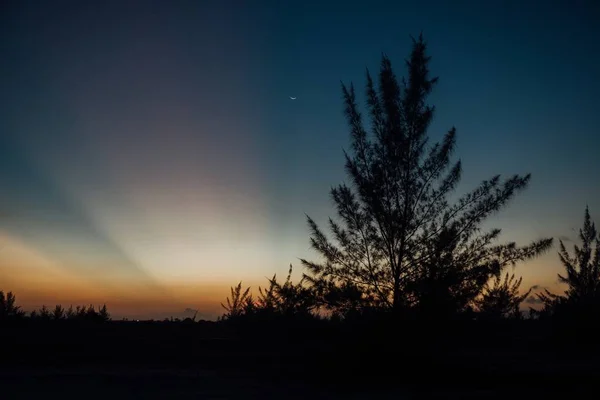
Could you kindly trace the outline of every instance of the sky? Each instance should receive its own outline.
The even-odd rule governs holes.
[[[582,223],[585,205],[600,224],[600,104],[599,3],[594,1],[355,1],[108,1],[4,1],[0,11],[0,290],[13,290],[24,309],[57,304],[106,303],[114,317],[153,318],[185,315],[185,308],[200,309],[200,318],[216,318],[230,287],[241,280],[247,285],[263,284],[274,273],[284,277],[291,262],[297,279],[302,271],[298,258],[317,258],[310,248],[305,213],[323,225],[334,212],[328,189],[345,180],[343,150],[349,148],[349,133],[343,114],[340,84],[353,82],[362,96],[366,67],[376,74],[382,53],[387,54],[401,77],[413,37],[422,32],[429,47],[432,74],[441,79],[430,98],[437,112],[429,133],[435,141],[454,125],[458,132],[457,157],[463,161],[464,177],[457,193],[464,193],[495,174],[533,173],[530,187],[488,223],[503,229],[503,240],[524,244],[543,237],[562,238],[570,248]],[[525,288],[535,285],[557,289],[556,274],[562,270],[554,247],[547,255],[515,267]]]

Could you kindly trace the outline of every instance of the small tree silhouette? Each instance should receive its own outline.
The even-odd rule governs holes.
[[[250,293],[250,286],[244,291],[242,293],[242,282],[240,281],[236,287],[231,287],[231,300],[228,296],[226,300],[227,305],[221,304],[221,305],[227,312],[223,315],[224,319],[236,318],[242,316],[246,312],[254,308],[254,303],[252,297]]]
[[[522,318],[522,313],[519,308],[521,303],[528,297],[532,289],[530,289],[525,293],[519,294],[522,278],[516,279],[514,274],[510,275],[506,273],[503,280],[501,277],[495,277],[492,284],[486,282],[482,295],[475,303],[477,310],[483,318],[489,319],[512,318]]]
[[[96,320],[97,314],[95,309],[93,305],[91,304],[90,304],[85,311],[85,319],[89,321],[93,321]]]
[[[571,256],[561,240],[560,242],[559,257],[565,268],[566,275],[558,274],[558,278],[561,283],[567,284],[567,289],[563,295],[556,295],[546,289],[544,293],[537,294],[544,304],[542,312],[552,314],[568,306],[570,314],[576,311],[583,314],[600,312],[600,237],[591,218],[588,207],[586,207],[583,227],[578,233],[583,246],[574,245],[574,255]]]
[[[2,291],[0,291],[0,321],[5,321],[23,317],[25,314],[21,309],[21,307],[16,305],[16,296],[11,292],[6,293],[6,294]]]
[[[65,317],[65,312],[64,308],[60,305],[56,305],[54,310],[52,314],[52,319],[56,321],[63,320]]]
[[[283,284],[278,283],[275,274],[269,281],[269,288],[264,291],[259,287],[260,295],[258,305],[259,308],[277,312],[277,313],[288,316],[295,315],[301,315],[308,316],[319,305],[313,289],[304,285],[305,276],[296,284],[293,283],[291,278],[294,267],[290,264],[287,277]]]
[[[44,321],[48,321],[52,319],[52,314],[48,308],[47,308],[44,304],[40,310],[39,309],[38,316],[39,318]]]
[[[290,265],[286,279],[283,283],[278,282],[276,274],[268,280],[269,284],[266,288],[258,287],[259,293],[257,300],[255,300],[252,295],[249,288],[243,291],[241,282],[235,287],[231,287],[231,298],[227,297],[227,305],[221,304],[223,308],[227,311],[222,317],[223,320],[242,316],[259,315],[263,317],[284,316],[310,316],[319,305],[318,299],[313,288],[305,285],[305,278],[303,278],[296,284],[293,283],[291,278],[294,266]]]
[[[85,306],[76,306],[75,313],[75,319],[80,320],[85,320],[85,318],[87,314],[87,310]]]
[[[75,319],[76,313],[74,310],[72,305],[70,305],[68,309],[66,311],[65,315],[66,319],[71,320]]]
[[[269,281],[269,287],[264,289],[259,286],[259,295],[257,299],[256,304],[257,309],[261,310],[265,313],[275,313],[279,305],[277,295],[277,288],[276,275],[275,273]]]
[[[105,304],[99,309],[98,316],[99,321],[103,322],[107,322],[110,321],[110,314],[107,309],[106,304]]]

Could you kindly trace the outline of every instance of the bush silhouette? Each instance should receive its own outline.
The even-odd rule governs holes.
[[[519,319],[524,317],[520,307],[521,303],[528,297],[532,290],[530,289],[524,293],[520,293],[520,286],[523,278],[515,279],[514,274],[510,275],[506,273],[503,280],[501,277],[496,277],[492,284],[486,282],[481,297],[475,301],[476,308],[479,313],[480,318],[489,319],[515,318]]]
[[[56,321],[63,320],[65,317],[65,313],[66,315],[64,308],[60,305],[56,305],[56,306],[52,314],[52,319]]]
[[[268,280],[267,288],[258,287],[259,296],[255,299],[252,295],[250,287],[243,289],[241,281],[236,287],[231,287],[231,298],[226,298],[226,304],[220,304],[227,312],[222,316],[222,320],[234,319],[242,317],[247,319],[253,317],[264,320],[279,317],[313,317],[320,304],[312,288],[306,286],[304,278],[294,285],[291,278],[294,268],[290,265],[286,279],[283,283],[278,282],[276,274]]]
[[[9,292],[5,295],[4,291],[0,291],[0,322],[6,322],[21,318],[25,316],[25,314],[20,307],[16,305],[16,296],[11,292]]]
[[[227,297],[226,304],[220,304],[227,312],[223,315],[223,319],[230,319],[239,317],[245,314],[249,311],[251,311],[254,305],[250,292],[250,286],[242,292],[242,282],[240,281],[236,287],[231,287],[231,298]]]
[[[311,288],[304,286],[305,278],[303,277],[296,285],[292,282],[291,277],[293,269],[291,264],[285,282],[282,284],[277,281],[276,274],[269,281],[269,285],[267,289],[263,289],[259,287],[259,298],[256,307],[256,311],[269,312],[286,316],[300,316],[298,315],[309,316],[318,306],[317,299]]]

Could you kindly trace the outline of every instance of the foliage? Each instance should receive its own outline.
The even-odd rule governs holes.
[[[245,312],[253,308],[254,303],[252,297],[250,293],[250,287],[243,291],[242,290],[242,282],[240,281],[236,287],[231,287],[231,300],[228,296],[226,300],[227,305],[221,304],[221,306],[227,311],[223,316],[224,319],[236,318],[245,314]]]
[[[290,265],[286,279],[283,283],[278,282],[276,274],[268,280],[269,284],[266,288],[258,287],[259,295],[255,301],[250,291],[250,286],[243,291],[241,282],[235,287],[231,287],[231,299],[227,297],[227,305],[221,305],[227,312],[223,315],[223,319],[229,319],[244,316],[258,315],[263,316],[310,316],[318,307],[317,298],[314,293],[312,288],[308,287],[304,284],[304,278],[300,280],[297,284],[293,283],[291,277],[293,269],[292,265]]]
[[[497,277],[493,280],[493,284],[485,283],[481,297],[474,302],[481,317],[488,319],[513,318],[522,318],[522,313],[520,310],[520,305],[529,295],[532,289],[520,294],[520,289],[522,278],[516,279],[514,274],[510,275],[506,272],[504,279]]]
[[[562,240],[560,242],[559,257],[565,269],[566,275],[557,274],[559,281],[567,285],[567,289],[563,295],[554,294],[546,289],[545,292],[537,294],[545,306],[541,313],[551,314],[567,308],[569,313],[573,312],[575,307],[579,313],[600,313],[600,237],[592,220],[588,209],[586,206],[583,228],[579,230],[579,237],[583,246],[574,245],[573,257],[569,254]]]
[[[47,321],[51,319],[51,314],[49,309],[44,305],[41,308],[38,313],[38,317],[43,320]]]
[[[67,310],[61,305],[56,305],[52,312],[44,305],[38,310],[33,310],[30,314],[30,319],[38,321],[68,321],[91,322],[106,322],[110,321],[110,314],[106,306],[98,307],[98,311],[93,305],[85,306],[76,306],[75,310],[71,305]]]
[[[61,320],[65,318],[65,312],[64,308],[60,305],[56,305],[54,310],[52,314],[52,319],[56,321]]]
[[[102,304],[104,305],[100,308],[99,309],[97,315],[97,319],[98,319],[103,322],[106,322],[110,320],[110,314],[107,309],[106,304]]]
[[[269,288],[264,290],[259,287],[260,296],[257,305],[257,310],[262,310],[269,311],[283,315],[308,315],[317,308],[317,302],[312,290],[304,285],[305,280],[303,277],[296,285],[292,282],[291,277],[293,269],[291,263],[284,284],[279,283],[275,274],[269,281]]]
[[[20,307],[16,305],[16,296],[11,292],[6,293],[6,294],[2,291],[0,291],[0,321],[5,321],[23,317],[25,314]]]
[[[331,193],[340,221],[328,220],[335,242],[331,241],[311,218],[307,216],[311,234],[311,246],[324,257],[322,262],[301,260],[308,271],[304,278],[332,311],[342,313],[349,309],[364,308],[390,308],[396,311],[411,309],[439,315],[464,311],[475,301],[491,278],[500,274],[505,266],[534,257],[551,247],[552,239],[543,239],[520,248],[514,243],[496,244],[501,230],[481,231],[481,224],[489,216],[505,207],[512,198],[527,187],[531,175],[515,175],[503,181],[497,175],[486,181],[451,205],[449,198],[461,179],[461,162],[450,162],[456,141],[456,129],[450,129],[439,144],[428,145],[427,131],[434,114],[434,107],[427,104],[426,100],[437,80],[429,75],[429,61],[424,40],[420,36],[413,44],[411,56],[407,62],[408,77],[399,84],[387,55],[382,58],[378,88],[367,70],[366,98],[371,125],[370,132],[364,127],[362,115],[358,108],[354,87],[342,85],[346,115],[351,131],[352,153],[345,153],[346,169],[353,186],[343,184],[332,189]]]
[[[66,310],[60,305],[56,305],[52,311],[44,305],[40,309],[31,311],[28,315],[30,320],[41,321],[62,321],[66,320],[88,322],[105,322],[110,321],[110,314],[105,304],[97,309],[92,305],[86,306],[76,306],[75,310],[72,305]],[[13,320],[17,318],[23,318],[27,315],[20,307],[16,305],[16,297],[12,292],[8,292],[5,296],[4,292],[0,291],[0,321],[5,320]]]

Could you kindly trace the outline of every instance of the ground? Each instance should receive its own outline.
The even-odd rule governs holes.
[[[578,355],[569,348],[557,349],[551,337],[542,334],[547,329],[519,325],[519,331],[512,326],[485,331],[468,333],[431,330],[433,335],[401,338],[372,331],[371,325],[364,333],[348,333],[299,327],[258,331],[250,326],[231,332],[212,325],[152,324],[77,326],[65,324],[0,327],[0,399],[33,399],[44,397],[63,399],[309,399],[507,399],[565,396],[571,398],[592,388],[600,372],[593,352],[587,347]]]

